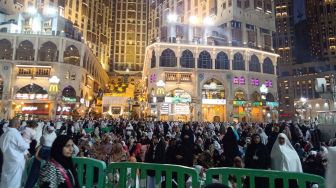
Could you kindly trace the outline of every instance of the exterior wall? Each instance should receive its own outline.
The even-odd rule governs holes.
[[[18,90],[23,87],[30,84],[37,84],[48,91],[49,85],[49,78],[56,75],[60,80],[58,97],[60,97],[62,91],[65,87],[70,86],[76,91],[76,97],[91,100],[98,92],[98,88],[104,88],[109,81],[108,75],[87,46],[83,43],[63,37],[54,36],[32,35],[0,33],[0,40],[5,39],[11,42],[11,50],[13,50],[11,59],[4,58],[0,59],[1,68],[0,72],[3,83],[3,93],[1,103],[1,110],[5,113],[0,114],[1,118],[11,118],[14,114],[12,105],[21,101],[25,103],[41,103],[43,102],[50,103],[50,106],[55,105],[53,99],[42,100],[18,100],[14,98]],[[17,49],[20,45],[21,42],[27,40],[33,44],[35,53],[33,60],[17,60],[16,55],[18,53]],[[40,61],[41,46],[46,42],[52,42],[57,47],[58,57],[55,61]],[[65,54],[70,47],[73,48],[77,48],[79,52],[79,64],[71,64],[63,58]],[[40,67],[45,67],[51,70],[47,75],[38,76],[37,74],[27,75],[18,70],[23,67],[37,69]],[[92,82],[87,79],[92,78]],[[51,106],[49,110],[53,110]]]
[[[144,72],[143,77],[147,86],[146,91],[149,96],[149,101],[152,101],[152,90],[156,91],[158,87],[157,82],[161,80],[164,81],[165,85],[164,90],[168,92],[178,88],[182,89],[191,95],[192,99],[192,105],[195,105],[193,113],[193,120],[202,121],[202,86],[208,81],[214,79],[222,83],[224,87],[226,103],[225,108],[226,108],[225,113],[226,120],[233,120],[231,118],[234,106],[233,104],[235,99],[234,95],[237,90],[241,90],[245,93],[247,101],[252,102],[252,93],[256,92],[260,93],[260,86],[266,82],[265,80],[272,81],[273,87],[268,87],[268,92],[274,96],[276,102],[278,97],[277,83],[277,78],[276,74],[268,74],[260,72],[254,72],[248,71],[249,57],[255,54],[258,56],[262,68],[262,63],[265,58],[272,58],[273,66],[276,67],[276,60],[278,56],[275,54],[248,48],[220,47],[197,45],[190,45],[184,44],[176,45],[169,43],[156,43],[147,47]],[[177,67],[165,67],[159,66],[159,63],[161,54],[165,49],[169,49],[173,50],[177,58]],[[195,68],[182,68],[180,65],[180,59],[182,52],[187,49],[192,51],[195,59]],[[204,50],[205,50],[211,54],[212,62],[212,68],[210,69],[197,68],[198,55]],[[230,69],[226,70],[220,69],[215,69],[215,61],[216,57],[219,52],[224,52],[229,55]],[[238,52],[243,54],[245,62],[245,71],[235,70],[232,69],[233,59],[234,54]],[[174,81],[170,81],[166,79],[166,73],[171,73],[182,74],[186,73],[191,74],[191,80],[188,82],[184,82],[180,80]],[[245,84],[233,84],[234,77],[245,77]],[[156,67],[151,68],[151,64],[152,52],[154,49],[156,56]],[[259,86],[251,86],[251,78],[257,78],[260,82]],[[159,101],[157,104],[159,110],[161,104]],[[153,81],[153,75],[155,78]]]

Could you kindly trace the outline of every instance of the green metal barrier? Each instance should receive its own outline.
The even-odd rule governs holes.
[[[150,174],[154,175],[155,186],[160,186],[162,185],[168,188],[172,187],[173,183],[177,183],[177,188],[185,188],[187,179],[190,177],[191,179],[190,185],[192,188],[196,188],[200,187],[199,178],[197,171],[193,168],[175,165],[156,164],[146,163],[132,163],[123,162],[119,163],[113,163],[109,164],[107,168],[108,182],[107,187],[129,187],[133,188],[138,187],[146,187],[146,180],[149,175]]]
[[[268,170],[245,169],[231,168],[212,168],[207,170],[206,175],[206,180],[205,184],[207,185],[213,183],[215,181],[223,184],[228,186],[230,177],[236,179],[237,188],[242,188],[243,183],[248,183],[249,188],[259,188],[255,186],[256,178],[264,178],[260,181],[265,181],[269,184],[268,188],[275,188],[276,181],[277,182],[283,183],[283,188],[291,188],[289,181],[294,182],[298,185],[298,188],[306,188],[307,184],[313,184],[311,183],[318,184],[319,188],[325,188],[325,181],[322,177],[314,175],[303,173],[284,172]]]
[[[81,187],[85,186],[86,188],[95,187],[92,185],[94,185],[98,188],[104,188],[106,179],[106,175],[105,170],[106,172],[106,166],[105,162],[98,160],[90,158],[83,158],[77,157],[79,158],[73,158],[73,161],[75,166],[77,170],[78,179],[80,186]]]

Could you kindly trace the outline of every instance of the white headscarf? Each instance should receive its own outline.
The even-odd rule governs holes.
[[[302,168],[300,159],[296,151],[285,134],[281,133],[278,136],[276,141],[273,146],[271,153],[271,166],[272,170],[286,171],[293,172],[302,172]],[[280,137],[285,139],[285,141],[284,145],[280,145],[278,140]]]
[[[336,160],[335,162],[336,154],[336,147],[329,147],[328,156],[328,165],[326,175],[326,188],[335,188],[336,186],[336,181],[335,177],[336,171]]]

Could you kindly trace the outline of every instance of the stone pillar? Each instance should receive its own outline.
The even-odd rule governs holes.
[[[17,42],[17,36],[15,36],[12,44],[13,51],[12,56],[12,60],[15,60],[16,56]]]
[[[247,47],[248,45],[248,38],[246,24],[244,23],[242,23],[242,36],[243,40],[242,43],[244,47]]]
[[[234,51],[230,51],[229,54],[229,58],[228,56],[230,65],[230,70],[233,70],[233,65],[234,53],[235,55]]]
[[[245,70],[248,71],[249,71],[249,65],[251,57],[251,56],[250,52],[246,51],[245,52],[244,54],[245,58],[244,56],[245,64]]]
[[[85,48],[82,44],[80,51],[80,67],[83,67],[83,62],[86,60],[84,59],[85,53]]]
[[[189,43],[193,43],[194,34],[194,30],[193,32],[194,27],[191,25],[189,25],[188,28],[188,41]]]
[[[35,41],[34,48],[35,52],[34,53],[34,61],[37,61],[38,59],[39,45],[39,37],[35,37]]]

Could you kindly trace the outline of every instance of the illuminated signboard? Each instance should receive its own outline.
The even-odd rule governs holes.
[[[251,85],[255,86],[259,86],[260,84],[260,83],[259,79],[252,78],[251,81]]]
[[[265,86],[269,88],[272,88],[273,86],[273,82],[270,80],[266,80],[265,82]]]
[[[245,85],[245,79],[242,75],[241,77],[234,77],[233,80],[233,84],[240,85]]]
[[[263,103],[261,102],[252,102],[252,106],[263,106]]]
[[[62,100],[66,102],[72,103],[76,103],[77,99],[76,101],[76,98],[73,98],[62,96]]]
[[[226,104],[226,100],[224,99],[202,99],[202,104],[206,104],[221,105],[225,105]]]
[[[170,114],[171,112],[170,108],[170,104],[164,103],[163,103],[161,107],[160,114]]]
[[[273,107],[279,107],[279,102],[266,102],[266,106]]]
[[[16,99],[31,100],[39,99],[40,100],[44,99],[48,99],[48,94],[31,94],[23,93],[25,94],[19,93],[16,94]]]
[[[62,107],[58,106],[57,111],[60,112],[60,111],[65,112],[70,112],[71,111],[71,107],[67,106]]]
[[[248,102],[244,101],[240,101],[237,100],[233,101],[233,105],[238,106],[243,106]]]
[[[24,106],[23,108],[22,106],[22,111],[34,111],[38,110],[38,107],[34,106]]]
[[[191,102],[191,98],[187,98],[173,97],[165,97],[165,103],[175,103],[173,104],[180,103],[186,103]]]
[[[174,107],[175,107],[174,110],[175,113],[174,114],[184,115],[188,115],[190,114],[190,110],[188,105],[182,104],[175,104]]]

